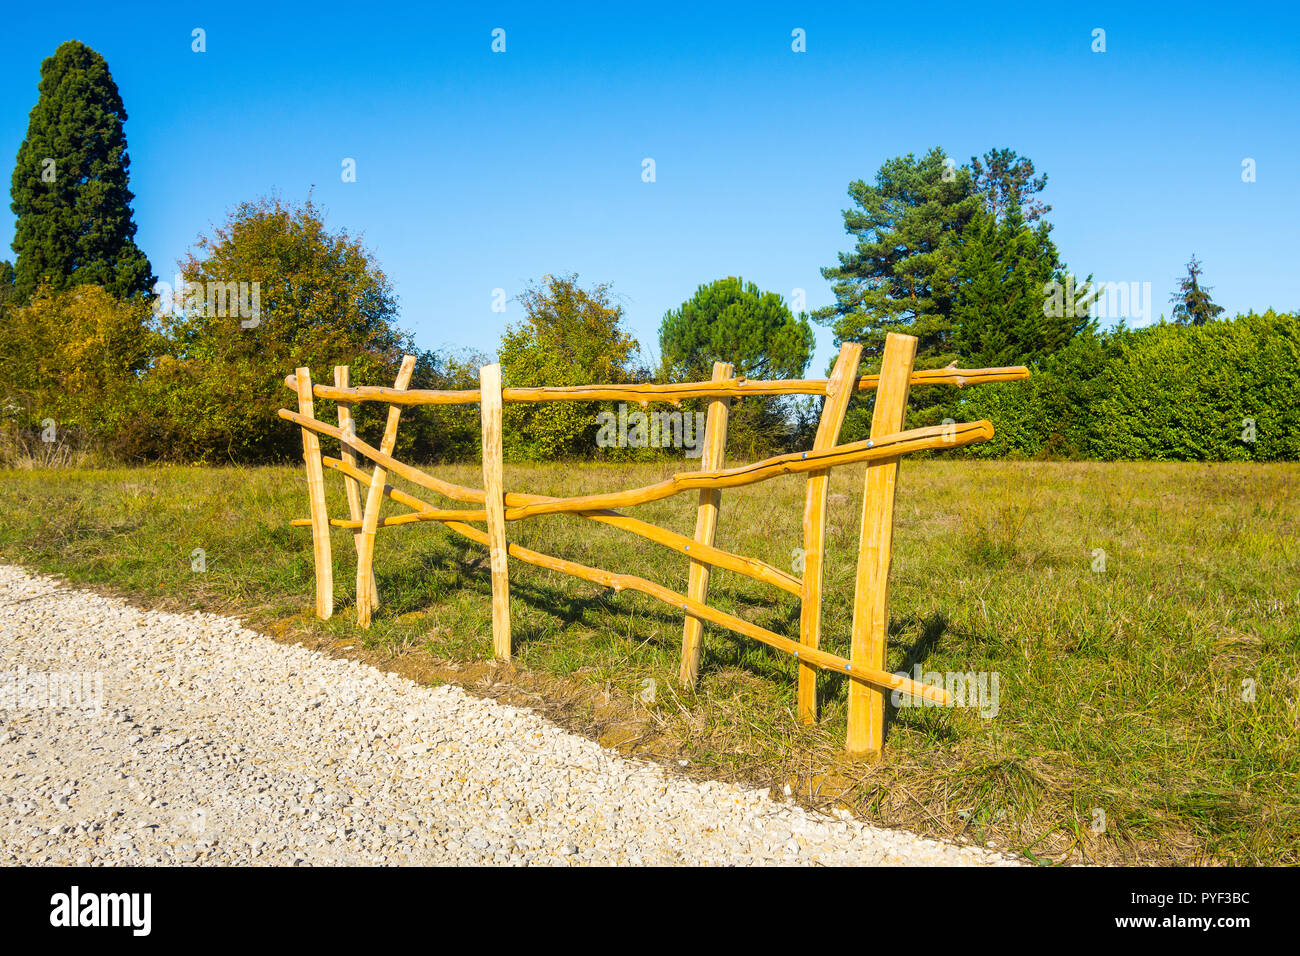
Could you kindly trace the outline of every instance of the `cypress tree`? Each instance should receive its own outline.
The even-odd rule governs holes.
[[[11,208],[16,217],[13,248],[17,255],[15,291],[25,301],[40,283],[47,280],[55,292],[83,284],[99,284],[120,300],[149,292],[155,281],[148,259],[136,245],[128,178],[129,161],[123,124],[128,116],[103,56],[78,41],[67,41],[42,63],[38,100],[30,114],[27,134],[18,151],[11,187]]]
[[[1049,315],[1044,307],[1044,286],[1051,281],[1064,283],[1067,273],[1048,232],[1048,224],[1041,221],[1035,229],[1028,226],[1018,205],[1012,204],[1000,220],[990,212],[980,211],[962,233],[953,312],[953,341],[964,363],[972,367],[1009,365],[1036,362],[1064,347],[1089,322],[1086,314]]]

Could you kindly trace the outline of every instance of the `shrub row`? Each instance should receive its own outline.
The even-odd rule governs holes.
[[[971,389],[944,406],[945,414],[961,422],[987,417],[996,427],[995,439],[967,450],[975,457],[1078,458],[1111,460],[1270,461],[1300,459],[1300,316],[1269,311],[1194,327],[1164,323],[1141,329],[1087,330],[1037,366],[1028,382],[999,383]]]

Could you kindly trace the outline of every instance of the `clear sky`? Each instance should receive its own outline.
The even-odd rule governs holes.
[[[1214,298],[1229,311],[1300,308],[1300,8],[1295,4],[747,4],[436,5],[306,4],[9,4],[0,74],[0,156],[15,157],[37,94],[40,62],[64,40],[77,38],[104,54],[125,100],[138,240],[160,278],[171,279],[177,258],[239,202],[273,192],[301,201],[313,186],[331,225],[361,234],[396,286],[402,321],[422,347],[466,346],[493,352],[506,323],[520,319],[518,303],[492,311],[494,288],[512,296],[542,274],[577,272],[582,283],[610,282],[626,308],[629,327],[656,355],[659,320],[704,282],[736,274],[787,297],[804,288],[810,309],[834,300],[819,271],[850,245],[840,218],[851,179],[870,179],[884,159],[940,145],[961,162],[994,147],[1012,147],[1047,173],[1055,240],[1071,270],[1107,281],[1150,282],[1157,318],[1191,254],[1199,256]],[[14,221],[6,203],[0,213],[0,255],[8,257]],[[830,334],[818,327],[817,373],[830,355]],[[206,30],[206,53],[191,51],[193,29]],[[491,52],[493,29],[505,29],[506,52]],[[356,161],[356,183],[340,179],[345,157]],[[790,49],[795,28],[806,30],[806,53]],[[1106,52],[1091,52],[1095,28],[1105,29]],[[655,160],[656,182],[642,182],[643,159]],[[1256,182],[1241,181],[1245,158],[1255,159]]]

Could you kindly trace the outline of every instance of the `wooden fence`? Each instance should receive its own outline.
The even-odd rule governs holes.
[[[857,376],[862,346],[851,342],[842,346],[829,380],[750,381],[734,377],[731,365],[716,362],[711,382],[502,388],[499,365],[484,366],[477,391],[408,390],[415,357],[404,358],[393,387],[350,386],[348,366],[335,366],[333,386],[312,383],[309,368],[299,368],[285,382],[298,396],[298,412],[281,408],[279,416],[302,427],[311,516],[292,523],[312,528],[318,618],[328,619],[334,611],[330,527],[352,530],[357,558],[356,605],[359,625],[368,627],[379,597],[372,569],[377,528],[433,521],[490,549],[494,655],[503,660],[512,656],[508,557],[615,589],[643,593],[684,611],[680,680],[692,686],[698,677],[704,622],[791,654],[798,660],[798,718],[807,724],[817,719],[816,670],[831,670],[849,677],[847,750],[856,754],[879,754],[883,746],[884,692],[891,690],[949,705],[947,692],[885,671],[895,488],[900,457],[910,452],[955,447],[991,438],[994,430],[987,420],[901,431],[911,386],[964,385],[1028,378],[1027,368],[913,370],[916,338],[889,334],[879,376]],[[589,401],[679,402],[687,398],[709,399],[699,470],[681,473],[658,483],[626,491],[562,498],[506,491],[503,484],[502,407],[504,402]],[[648,539],[690,558],[685,595],[641,577],[586,566],[510,543],[506,523],[557,512],[589,519]],[[782,475],[806,475],[802,577],[714,546],[722,489],[754,484]],[[857,462],[867,462],[849,658],[821,650],[822,572],[830,469]],[[447,482],[392,457],[404,406],[471,403],[481,405],[483,489]],[[728,407],[735,396],[822,395],[825,399],[813,448],[736,467],[724,468]],[[798,641],[708,606],[709,571],[716,566],[783,589],[802,600]],[[695,535],[690,538],[616,511],[690,491],[699,491]],[[857,391],[877,389],[870,439],[842,445],[837,442],[850,399]],[[388,403],[388,418],[377,449],[355,436],[351,407],[368,400]],[[349,517],[331,519],[326,509],[324,469],[343,474]],[[390,473],[445,498],[477,508],[441,508],[387,484]],[[338,427],[315,419],[314,398],[337,402]],[[322,456],[321,435],[340,442],[340,458]],[[380,520],[385,496],[410,511]],[[360,455],[374,464],[363,470]]]

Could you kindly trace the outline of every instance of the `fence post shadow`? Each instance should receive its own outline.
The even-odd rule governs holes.
[[[900,673],[910,673],[916,667],[923,664],[938,647],[943,636],[948,631],[950,620],[944,612],[936,611],[927,618],[922,627],[922,633],[909,648],[899,668]],[[891,727],[896,720],[898,708],[893,705],[891,700],[887,698],[886,702],[885,735],[887,739]]]

